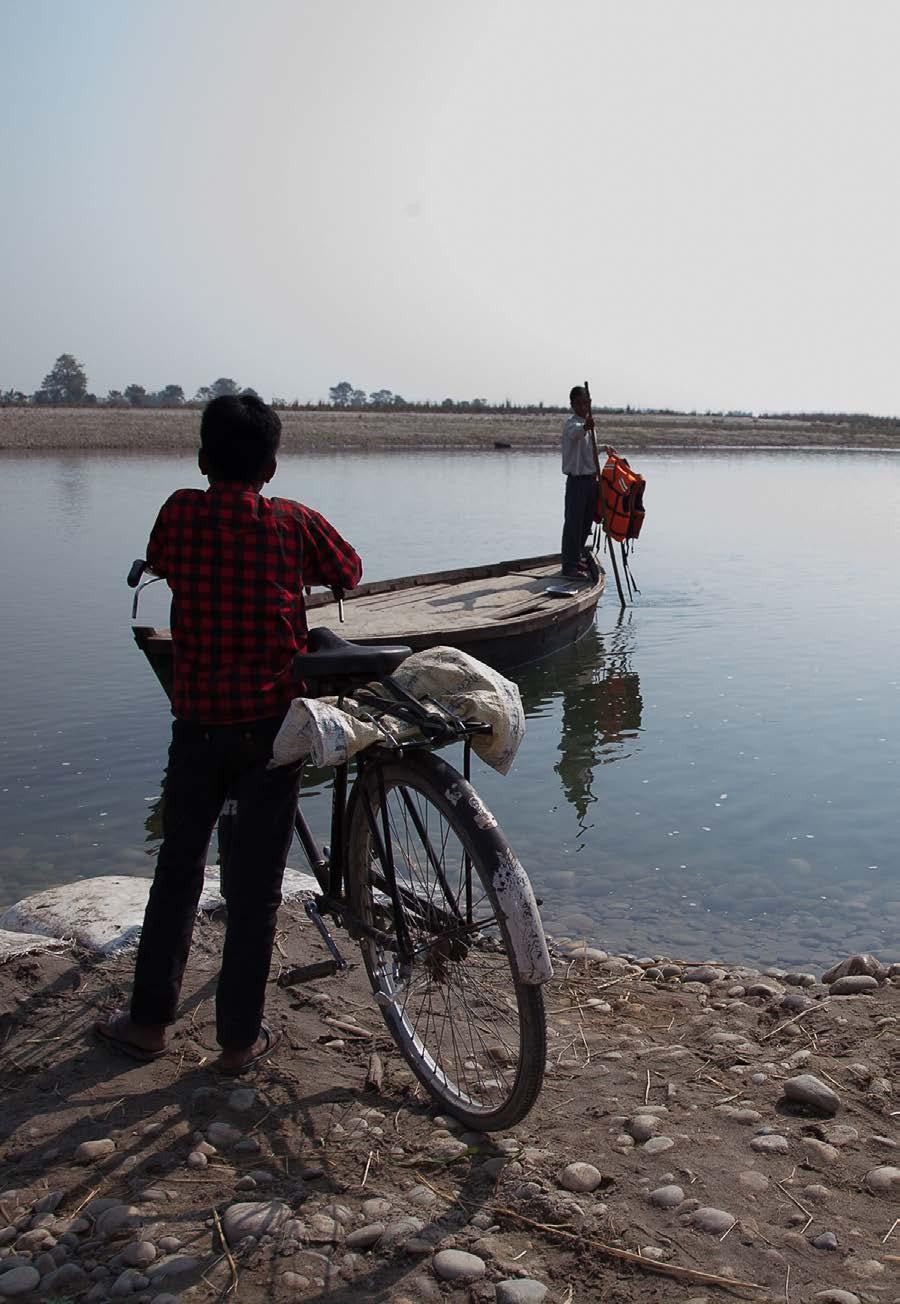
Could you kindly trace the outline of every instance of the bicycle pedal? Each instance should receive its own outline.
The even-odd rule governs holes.
[[[302,965],[295,965],[283,971],[277,979],[277,985],[281,987],[289,987],[320,979],[334,976],[338,970],[337,962],[333,959]]]

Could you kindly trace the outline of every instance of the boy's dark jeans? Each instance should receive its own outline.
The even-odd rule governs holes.
[[[226,797],[237,801],[226,874],[221,885],[227,906],[226,933],[216,999],[217,1039],[224,1048],[238,1050],[253,1046],[260,1032],[284,869],[291,841],[300,781],[300,765],[266,769],[281,718],[230,725],[206,726],[178,719],[174,721],[163,799],[163,838],[144,919],[136,963],[130,1015],[136,1024],[159,1025],[174,1022],[200,896],[211,834]]]

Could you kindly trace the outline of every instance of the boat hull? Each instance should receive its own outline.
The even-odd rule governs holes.
[[[596,581],[570,585],[560,579],[558,556],[541,556],[364,584],[345,597],[346,623],[341,624],[331,595],[317,594],[308,599],[307,612],[310,628],[323,625],[353,642],[378,645],[404,644],[416,651],[439,645],[453,646],[504,672],[547,656],[575,642],[591,627],[606,578],[600,569]],[[168,695],[172,692],[172,642],[168,631],[135,625],[134,636]]]

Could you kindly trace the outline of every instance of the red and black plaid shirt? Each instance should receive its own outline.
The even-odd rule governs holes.
[[[363,571],[359,556],[322,515],[292,500],[264,497],[248,485],[221,481],[204,490],[180,489],[162,507],[150,537],[146,559],[151,570],[166,579],[173,593],[171,619],[174,656],[173,714],[203,723],[232,723],[281,715],[296,692],[289,666],[294,655],[306,647],[307,624],[303,596],[303,584],[356,587]]]

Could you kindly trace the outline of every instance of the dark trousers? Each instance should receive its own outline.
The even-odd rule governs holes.
[[[284,869],[291,841],[300,781],[300,765],[266,769],[280,718],[239,724],[206,726],[175,719],[163,797],[163,837],[140,937],[130,1014],[136,1024],[159,1025],[174,1022],[213,830],[226,797],[236,800],[226,873],[222,873],[222,889],[227,905],[227,923],[216,1001],[217,1039],[224,1048],[239,1050],[253,1045],[260,1033]]]
[[[568,475],[566,479],[564,523],[561,548],[563,569],[573,569],[581,559],[584,547],[594,523],[594,516],[597,500],[597,481],[595,475]]]

